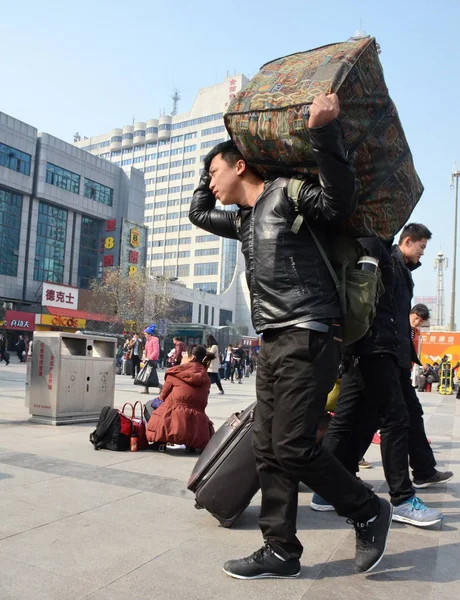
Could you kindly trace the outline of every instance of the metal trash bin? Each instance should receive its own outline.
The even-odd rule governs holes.
[[[34,332],[34,351],[31,359],[30,382],[28,386],[30,422],[54,425],[72,424],[97,421],[102,407],[108,405],[113,406],[114,398],[117,339],[79,334],[71,334],[60,332]]]

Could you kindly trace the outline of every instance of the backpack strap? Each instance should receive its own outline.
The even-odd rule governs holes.
[[[346,304],[346,300],[343,287],[340,282],[334,269],[326,253],[319,240],[307,221],[304,218],[300,210],[299,201],[299,194],[303,184],[303,181],[297,178],[290,178],[288,184],[288,197],[293,202],[297,215],[291,228],[292,233],[298,234],[298,233],[303,222],[306,225],[330,274],[336,288],[339,298],[343,314],[347,313]],[[346,265],[344,265],[343,268],[342,278],[344,281]]]

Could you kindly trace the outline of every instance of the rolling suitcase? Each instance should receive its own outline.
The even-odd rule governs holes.
[[[188,483],[188,489],[195,493],[196,503],[196,508],[205,508],[225,527],[231,527],[249,504],[251,500],[260,487],[252,445],[251,432],[254,420],[254,411],[256,404],[255,402],[241,412],[232,414],[218,430],[203,451],[193,470]]]

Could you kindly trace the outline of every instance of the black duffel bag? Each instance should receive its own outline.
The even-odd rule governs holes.
[[[136,385],[140,385],[146,387],[160,387],[159,381],[156,368],[156,361],[148,360],[144,366],[139,372],[135,378],[134,383]]]

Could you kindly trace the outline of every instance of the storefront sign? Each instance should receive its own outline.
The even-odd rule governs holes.
[[[49,325],[55,327],[61,327],[75,329],[84,329],[86,326],[86,320],[72,317],[59,316],[55,315],[48,315],[42,314],[40,321],[42,325]]]
[[[4,327],[11,330],[29,331],[33,331],[35,328],[35,314],[19,311],[7,310],[5,314]]]
[[[78,308],[78,288],[43,282],[42,301],[42,306],[63,307],[75,310]]]

